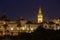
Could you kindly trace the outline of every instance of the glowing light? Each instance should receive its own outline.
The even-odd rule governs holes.
[[[12,26],[11,30],[14,30]]]
[[[20,28],[23,30],[25,30],[25,27]]]
[[[31,28],[32,31],[35,29]]]

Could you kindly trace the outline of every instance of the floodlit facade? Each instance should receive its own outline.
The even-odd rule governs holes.
[[[19,34],[18,33],[24,32],[29,33],[33,32],[37,29],[38,25],[39,24],[36,24],[32,23],[34,24],[29,23],[31,24],[26,24],[26,21],[22,20],[19,21],[23,23],[20,24],[22,25],[18,27],[17,25],[18,25],[17,21],[0,21],[0,33],[2,33],[4,35],[11,35],[15,36]],[[8,26],[5,26],[6,25]]]

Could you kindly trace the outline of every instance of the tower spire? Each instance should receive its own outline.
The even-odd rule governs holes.
[[[39,10],[39,14],[42,14],[42,11],[40,6]]]

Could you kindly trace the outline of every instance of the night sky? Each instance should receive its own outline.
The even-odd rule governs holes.
[[[60,0],[0,0],[0,18],[2,15],[2,11],[5,10],[8,12],[7,14],[9,18],[9,19],[13,20],[17,20],[21,17],[27,20],[30,20],[36,22],[37,19],[38,9],[40,6],[42,8],[43,16],[44,14],[44,19],[50,19],[59,18],[60,20]]]

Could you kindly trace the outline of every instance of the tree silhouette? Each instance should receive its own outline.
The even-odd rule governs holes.
[[[55,30],[45,29],[41,26],[43,25],[40,25],[35,32],[32,33],[33,40],[56,40],[60,39],[59,36],[60,38],[60,31],[56,30],[55,32]]]

